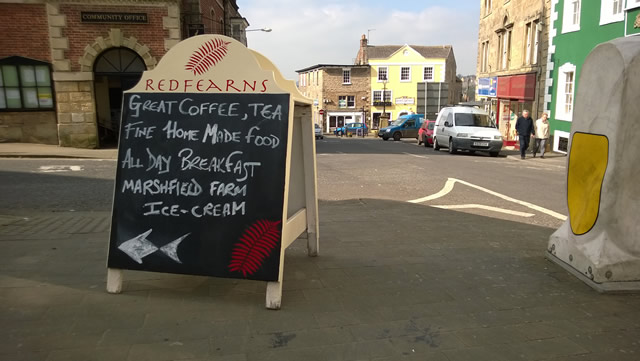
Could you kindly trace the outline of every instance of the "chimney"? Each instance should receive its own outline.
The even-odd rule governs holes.
[[[368,63],[368,41],[365,35],[363,34],[360,41],[360,49],[358,53],[357,60],[357,65],[367,65]]]

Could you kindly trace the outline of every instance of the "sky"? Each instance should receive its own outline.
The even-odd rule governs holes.
[[[475,74],[476,70],[479,14],[480,0],[405,0],[401,1],[363,0],[237,0],[240,13],[250,24],[249,29],[271,28],[272,32],[253,31],[247,33],[248,47],[258,51],[274,62],[286,78],[297,80],[297,70],[317,64],[353,64],[359,48],[361,35],[369,33],[369,45],[453,45],[458,74],[466,75]]]

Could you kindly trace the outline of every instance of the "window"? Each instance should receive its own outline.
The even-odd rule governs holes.
[[[562,33],[572,32],[580,30],[580,18],[581,4],[581,0],[565,0],[564,4],[563,13]]]
[[[572,120],[576,75],[576,66],[567,62],[559,68],[558,77],[558,85],[556,97],[556,112],[555,117],[558,119],[570,121]]]
[[[565,97],[564,110],[565,114],[571,114],[573,109],[574,82],[574,72],[567,72],[565,73],[564,96]]]
[[[487,72],[488,70],[488,62],[489,46],[489,42],[487,41],[482,43],[481,49],[480,62],[480,71],[483,72]]]
[[[433,81],[433,70],[434,70],[432,66],[428,66],[430,67],[424,67],[423,74],[423,81]]]
[[[527,65],[531,63],[532,47],[532,23],[527,23],[525,27],[525,54],[524,63]]]
[[[492,7],[492,0],[484,0],[484,12],[485,16],[491,13]]]
[[[350,108],[355,108],[355,96],[347,96],[347,107]]]
[[[601,0],[601,6],[600,25],[604,25],[610,23],[624,21],[624,15],[623,6],[624,0]]]
[[[531,63],[533,64],[537,64],[538,59],[539,45],[540,33],[541,29],[539,28],[541,27],[539,23],[534,21],[533,26],[533,38],[534,36],[533,45],[532,59]]]
[[[373,93],[372,100],[374,104],[372,105],[379,105],[375,103],[381,103],[382,101],[382,96],[383,90],[374,90]],[[384,95],[384,101],[387,102],[391,102],[392,96],[392,91],[390,90],[386,90]],[[354,103],[355,105],[355,100]]]
[[[378,70],[378,82],[382,82],[388,80],[388,68],[386,67],[379,67]]]
[[[49,64],[19,57],[10,57],[0,61],[0,110],[7,110],[11,111],[20,110],[53,109],[53,95],[51,78]]]
[[[410,73],[411,68],[409,67],[401,67],[400,76],[400,81],[410,81],[411,79],[411,71]]]
[[[343,69],[343,84],[351,84],[351,70],[349,69]]]
[[[510,29],[499,35],[499,39],[501,39],[500,50],[501,50],[500,57],[499,61],[500,69],[508,69],[510,63],[511,31]]]

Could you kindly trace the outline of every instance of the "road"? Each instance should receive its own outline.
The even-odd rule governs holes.
[[[523,161],[502,155],[496,159],[482,153],[449,155],[446,150],[438,151],[420,146],[409,140],[399,142],[365,139],[325,137],[317,142],[318,178],[320,200],[338,200],[360,198],[372,198],[411,201],[428,206],[434,206],[555,228],[561,224],[563,215],[567,214],[564,194],[565,158],[529,159]],[[25,214],[33,211],[54,212],[83,211],[107,211],[111,209],[116,162],[112,160],[60,159],[1,159],[0,186],[3,190],[0,211],[6,214]]]

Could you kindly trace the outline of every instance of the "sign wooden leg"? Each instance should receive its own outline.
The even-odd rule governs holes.
[[[274,282],[267,282],[266,299],[266,303],[265,307],[269,309],[277,310],[281,308],[282,294],[282,279],[278,280],[280,281]]]
[[[303,157],[305,180],[305,200],[307,215],[307,239],[308,255],[314,257],[318,255],[319,251],[319,227],[318,214],[317,191],[317,179],[316,175],[317,171],[316,163],[315,138],[313,123],[311,119],[311,115],[305,112],[301,120],[302,131],[303,135]]]
[[[308,256],[313,257],[319,256],[318,255],[319,247],[319,243],[318,234],[316,233],[308,232],[307,235],[307,240]]]
[[[116,269],[108,268],[107,277],[107,292],[112,293],[121,293],[122,289],[123,281],[123,271],[120,269]]]

